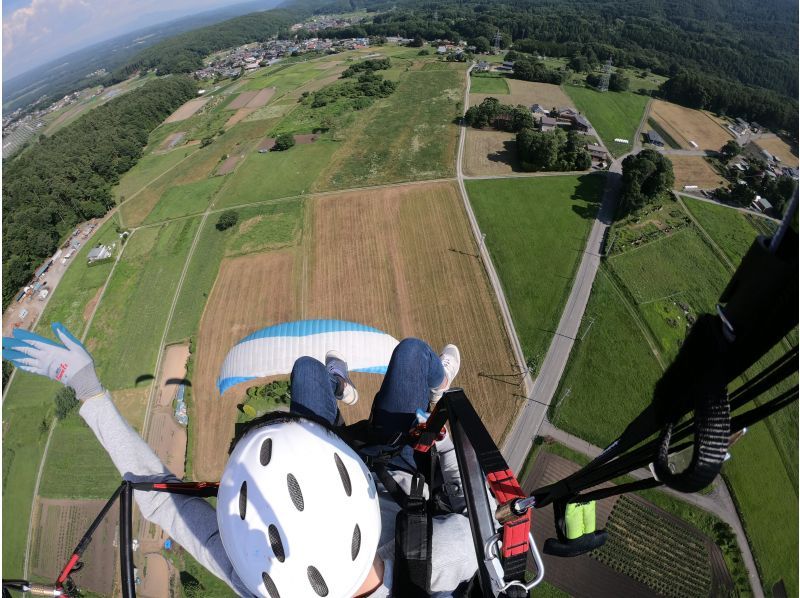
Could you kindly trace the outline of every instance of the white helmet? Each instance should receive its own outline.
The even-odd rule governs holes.
[[[217,514],[221,540],[239,578],[256,595],[270,598],[319,597],[352,597],[367,578],[377,550],[381,531],[380,509],[375,484],[366,466],[353,449],[337,435],[322,425],[304,418],[283,414],[245,434],[235,445],[221,479],[218,495]]]

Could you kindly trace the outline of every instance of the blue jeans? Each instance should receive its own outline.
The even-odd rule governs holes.
[[[438,355],[423,340],[408,338],[400,342],[394,350],[380,390],[375,397],[370,417],[374,431],[382,441],[388,442],[411,429],[416,423],[416,409],[427,410],[430,390],[439,387],[445,379],[445,373]],[[291,375],[291,412],[301,415],[313,415],[325,419],[332,425],[337,425],[339,418],[339,411],[335,394],[337,379],[329,374],[324,364],[310,357],[302,357],[295,361]],[[407,446],[400,454],[404,465],[415,468],[412,448]]]

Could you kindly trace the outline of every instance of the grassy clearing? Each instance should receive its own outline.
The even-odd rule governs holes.
[[[509,89],[505,77],[494,74],[471,74],[471,85],[470,89],[471,93],[492,94],[509,94]]]
[[[395,93],[363,111],[363,117],[344,133],[346,140],[325,171],[316,189],[340,189],[411,180],[432,179],[453,176],[458,129],[453,120],[459,115],[464,85],[463,65],[443,63],[427,63],[422,70],[413,70],[403,73]]]
[[[130,197],[162,175],[192,153],[193,147],[183,149],[177,149],[164,154],[152,154],[142,157],[133,168],[123,175],[118,185],[113,189],[113,193],[118,203]]]
[[[211,199],[226,180],[222,177],[214,177],[194,182],[169,188],[164,194],[145,220],[143,224],[149,224],[183,216],[201,213],[206,209]]]
[[[556,395],[556,402],[549,415],[557,426],[598,446],[605,446],[615,439],[627,423],[641,411],[651,400],[653,386],[662,373],[659,363],[617,289],[605,270],[601,269],[596,277],[588,305],[580,329],[583,339],[575,345]]]
[[[138,230],[130,239],[98,310],[87,344],[94,356],[98,374],[109,390],[137,387],[137,378],[142,375],[153,375],[159,344],[171,301],[190,245],[198,224],[198,218],[177,221],[157,227]]]
[[[271,68],[265,72],[248,80],[238,91],[247,91],[258,90],[275,86],[279,95],[292,91],[312,80],[325,74],[326,70],[321,69],[318,61],[310,61],[303,63],[297,63],[289,65],[279,65]]]
[[[559,320],[576,269],[579,263],[587,235],[601,198],[605,179],[599,175],[545,177],[529,179],[466,181],[467,189],[482,231],[486,234],[486,243],[499,272],[527,360],[536,370],[543,359]]]
[[[643,96],[628,92],[608,92],[602,93],[586,87],[565,86],[565,90],[575,103],[576,107],[587,117],[610,151],[617,157],[631,150],[633,146],[635,133],[641,120],[648,98]],[[629,140],[630,144],[622,144],[614,142],[615,137]]]
[[[297,242],[303,215],[303,203],[301,199],[258,206],[249,206],[238,210],[240,223],[235,227],[221,232],[215,229],[216,218],[212,216],[206,222],[189,266],[167,337],[169,343],[185,340],[194,334],[217,275],[222,257],[232,254],[243,254],[252,248],[256,251],[284,246]]]
[[[101,447],[94,434],[77,413],[73,413],[57,425],[46,460],[40,487],[40,495],[47,498],[73,498],[94,499],[108,498],[119,484],[121,477],[108,455]],[[77,463],[75,455],[81,455]]]
[[[640,310],[658,343],[662,354],[668,362],[674,358],[685,336],[686,316],[676,320],[685,311],[695,316],[702,313],[713,313],[720,293],[730,278],[730,274],[711,250],[704,244],[697,231],[691,228],[684,228],[673,234],[617,256],[609,257],[608,263],[627,288]]]
[[[738,265],[756,237],[758,233],[745,216],[739,211],[722,206],[715,205],[709,202],[689,198],[684,196],[681,200],[706,232],[734,265]]]
[[[339,147],[337,143],[327,140],[320,140],[314,143],[297,145],[286,151],[280,152],[274,151],[262,154],[255,152],[250,153],[238,169],[234,178],[215,202],[215,207],[221,208],[299,195],[310,191],[322,170]]]

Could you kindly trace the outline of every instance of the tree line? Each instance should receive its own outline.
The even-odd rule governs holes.
[[[3,181],[3,305],[7,305],[18,288],[27,282],[38,265],[55,252],[61,239],[80,222],[104,215],[115,203],[110,189],[118,182],[121,175],[136,164],[148,139],[149,133],[180,105],[195,96],[197,88],[193,81],[184,77],[171,77],[156,80],[94,109],[50,137],[41,136],[39,142],[5,165]]]

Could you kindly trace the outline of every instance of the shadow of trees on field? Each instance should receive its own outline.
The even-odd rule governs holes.
[[[501,163],[510,166],[513,172],[526,172],[521,166],[517,154],[516,145],[516,141],[512,139],[503,142],[503,149],[489,154],[487,155],[487,159],[492,162]]]
[[[586,202],[587,205],[572,205],[573,212],[586,219],[593,220],[598,216],[598,211],[602,202],[607,178],[593,173],[578,176],[578,184],[573,193],[571,199]],[[607,172],[606,176],[620,176],[613,173]]]

